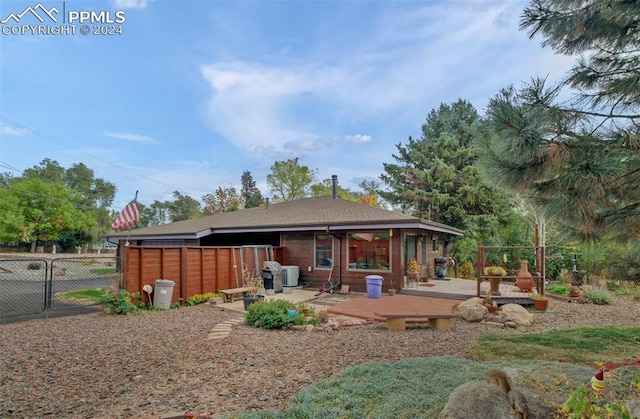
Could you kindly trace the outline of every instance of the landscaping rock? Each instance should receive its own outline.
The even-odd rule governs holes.
[[[522,418],[518,414],[512,411],[509,397],[498,386],[485,382],[472,381],[461,385],[451,394],[447,403],[439,416],[440,419],[507,419]],[[546,419],[554,416],[555,409],[546,404],[542,395],[528,388],[515,387],[526,399],[529,419]]]
[[[518,326],[528,327],[533,325],[535,321],[534,316],[523,307],[517,304],[506,304],[502,306],[503,313],[507,316],[509,320],[514,322]]]
[[[483,320],[488,313],[488,309],[482,304],[483,300],[477,297],[473,297],[457,305],[453,310],[453,312],[463,319],[470,322],[479,322]]]
[[[512,419],[516,417],[511,411],[509,399],[505,393],[501,391],[499,387],[485,382],[474,381],[462,384],[451,394],[447,403],[439,416],[440,419],[466,419],[470,418],[481,419]]]

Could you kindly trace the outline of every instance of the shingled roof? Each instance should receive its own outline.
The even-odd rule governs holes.
[[[328,196],[307,198],[236,211],[221,213],[205,217],[175,222],[167,224],[131,230],[129,237],[134,240],[149,239],[195,239],[213,234],[226,233],[297,231],[328,231],[363,229],[410,228],[441,232],[459,236],[464,235],[463,231],[453,227],[388,210],[351,201]],[[119,239],[128,235],[126,231],[108,234],[107,238]]]

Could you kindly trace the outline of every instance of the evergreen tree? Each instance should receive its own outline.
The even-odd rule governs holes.
[[[564,82],[551,87],[545,79],[535,78],[520,89],[504,88],[489,103],[487,114],[489,123],[484,145],[483,167],[501,184],[518,191],[526,191],[573,235],[585,239],[595,239],[612,232],[621,237],[637,237],[640,232],[640,151],[639,99],[640,49],[640,3],[631,1],[573,0],[556,1],[535,0],[523,11],[521,29],[528,29],[531,37],[542,36],[545,44],[562,54],[582,53]],[[561,95],[572,99],[560,102]]]
[[[240,198],[244,203],[244,207],[247,208],[257,207],[261,205],[263,201],[263,197],[261,191],[256,187],[256,183],[253,179],[252,174],[248,171],[244,171],[241,178],[241,189]]]
[[[407,145],[397,144],[398,154],[392,155],[398,164],[384,163],[385,174],[381,175],[381,180],[389,187],[389,191],[380,191],[380,195],[389,202],[416,216],[439,222],[465,230],[490,225],[497,222],[494,214],[503,214],[509,210],[508,202],[502,193],[495,188],[484,184],[474,164],[476,160],[473,144],[477,134],[478,114],[471,104],[461,99],[451,105],[440,104],[439,109],[430,111],[426,123],[422,127],[422,137],[416,140],[410,136]]]

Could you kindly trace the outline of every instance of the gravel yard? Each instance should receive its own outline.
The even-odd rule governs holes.
[[[207,304],[171,310],[121,316],[100,313],[0,325],[0,417],[51,417],[106,418],[151,416],[176,411],[197,410],[218,413],[286,407],[289,399],[302,388],[316,381],[340,374],[348,367],[362,363],[383,361],[392,362],[404,358],[445,355],[465,357],[478,337],[485,332],[520,333],[559,329],[582,325],[639,326],[640,303],[629,297],[616,297],[615,305],[584,305],[552,300],[546,313],[535,313],[536,325],[527,329],[501,329],[454,319],[452,331],[438,331],[416,325],[403,332],[390,332],[381,324],[345,327],[327,331],[266,331],[239,324],[234,326],[229,336],[220,340],[207,340],[207,334],[218,323],[242,316]]]

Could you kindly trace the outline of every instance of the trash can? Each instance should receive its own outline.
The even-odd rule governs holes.
[[[169,309],[171,304],[172,296],[175,285],[175,281],[159,279],[154,282],[154,287],[153,296],[154,294],[153,303],[154,307],[165,309]]]
[[[436,257],[435,260],[435,272],[436,278],[443,278],[446,276],[447,268],[447,258],[441,257]]]
[[[382,287],[383,277],[378,275],[370,275],[365,277],[366,281],[367,293],[368,298],[377,299],[381,298],[381,293]]]

